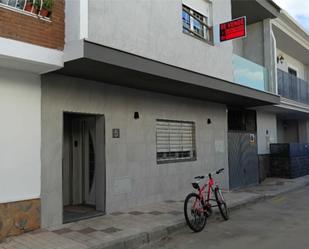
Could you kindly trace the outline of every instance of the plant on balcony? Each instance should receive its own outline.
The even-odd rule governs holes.
[[[41,6],[41,0],[27,0],[25,7],[25,11],[31,12],[35,14],[37,14],[40,8],[41,8],[40,4]]]
[[[46,17],[50,16],[51,13],[53,8],[54,2],[54,0],[43,0],[43,3],[42,8],[40,12],[40,15],[44,17]]]

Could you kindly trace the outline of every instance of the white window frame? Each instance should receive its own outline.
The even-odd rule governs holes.
[[[197,157],[196,148],[196,140],[195,123],[191,121],[168,120],[166,119],[156,119],[156,147],[157,163],[160,164],[171,163],[176,162],[195,161]]]
[[[183,21],[182,24],[183,31],[185,34],[189,34],[193,36],[208,42],[211,42],[212,37],[211,36],[211,31],[212,29],[209,24],[210,22],[210,14],[207,16],[191,8],[187,5],[183,3],[182,6],[182,13],[185,12],[188,14],[189,14],[190,20],[190,29],[186,28],[183,24]],[[194,20],[197,20],[202,25],[203,29],[203,35],[200,34],[194,30]],[[201,20],[194,16],[194,15],[198,15],[204,18]]]

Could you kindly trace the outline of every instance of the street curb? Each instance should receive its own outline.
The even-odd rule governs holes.
[[[91,247],[91,249],[136,249],[144,245],[151,243],[156,242],[166,237],[171,234],[181,230],[186,227],[186,222],[184,220],[167,226],[163,226],[157,227],[149,231],[134,235],[111,242],[107,244],[105,243],[99,246]],[[241,201],[233,204],[229,207],[229,211],[234,211],[243,207],[250,205],[288,193],[305,187],[309,185],[309,179],[308,181],[296,186],[293,186],[292,188],[281,191],[274,194],[266,194],[254,193],[257,195],[244,201]],[[214,213],[215,216],[219,215],[219,211],[217,209]]]

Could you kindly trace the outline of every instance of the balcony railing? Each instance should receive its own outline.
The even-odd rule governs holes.
[[[239,84],[263,91],[267,91],[268,89],[268,72],[266,68],[251,61],[239,56],[234,54],[233,57],[234,78],[234,82]]]
[[[285,98],[287,98],[301,103],[308,104],[309,104],[309,83],[293,75],[279,69],[277,70],[278,80],[278,94]]]

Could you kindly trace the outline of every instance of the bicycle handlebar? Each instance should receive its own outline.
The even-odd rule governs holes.
[[[208,175],[210,179],[213,174],[219,174],[224,171],[224,168],[222,168],[216,171],[210,172]],[[193,178],[196,179],[200,179],[198,180],[203,179],[206,177],[204,176],[197,176]]]

